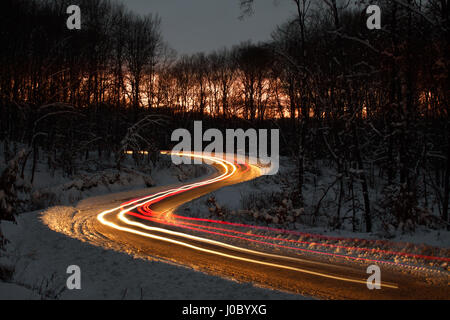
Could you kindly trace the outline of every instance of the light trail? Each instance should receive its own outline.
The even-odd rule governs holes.
[[[372,253],[379,253],[425,259],[446,261],[450,261],[448,258],[421,255],[387,250],[345,246],[326,243],[321,243],[279,238],[263,235],[246,233],[236,230],[226,228],[225,226],[265,230],[267,231],[306,236],[313,236],[323,239],[337,239],[337,237],[314,235],[288,230],[208,219],[188,217],[172,214],[170,209],[163,212],[154,212],[150,206],[169,197],[228,179],[238,172],[242,175],[250,170],[250,165],[246,164],[233,163],[221,158],[190,153],[174,153],[175,155],[187,157],[195,157],[210,161],[223,168],[224,172],[217,177],[181,186],[129,201],[116,208],[104,211],[97,215],[97,220],[103,224],[115,229],[162,241],[180,245],[198,251],[237,260],[289,270],[337,280],[362,284],[366,284],[366,280],[358,279],[305,269],[279,263],[274,263],[205,248],[191,243],[168,237],[172,236],[215,246],[249,255],[294,262],[306,262],[321,265],[329,265],[329,264],[259,251],[203,237],[159,227],[154,227],[128,219],[127,215],[161,224],[180,228],[197,232],[250,242],[280,248],[305,252],[322,255],[373,263],[379,263],[407,267],[411,266],[395,262],[320,251],[290,246],[258,240],[258,239],[285,242],[304,245],[310,245],[361,251]],[[129,227],[119,225],[107,219],[107,215],[118,210],[117,219]],[[398,289],[398,285],[384,282],[381,286]],[[189,221],[223,225],[219,227],[188,222]],[[157,235],[150,232],[166,234],[167,236]],[[140,231],[130,227],[141,228]],[[139,213],[132,212],[136,209]],[[241,170],[245,165],[245,171]],[[251,167],[259,170],[256,166]]]
[[[107,211],[103,212],[96,218],[103,224],[109,226],[117,230],[128,232],[142,236],[183,246],[199,251],[233,259],[268,266],[295,271],[331,279],[362,284],[367,284],[367,280],[362,280],[328,274],[290,266],[262,261],[238,256],[224,253],[216,250],[207,249],[181,241],[144,232],[130,228],[117,225],[105,219],[105,214],[111,213]],[[235,246],[213,240],[207,239],[165,229],[147,226],[130,220],[125,217],[126,210],[119,213],[119,219],[127,224],[137,226],[149,230],[174,235],[215,245],[247,253],[256,254],[262,256],[273,258],[278,258],[286,260],[298,261],[302,261],[301,259],[277,255],[257,251]],[[398,289],[398,285],[384,282],[380,286],[394,289]]]
[[[299,244],[342,249],[350,251],[359,251],[375,253],[380,253],[388,255],[402,256],[419,259],[445,261],[450,261],[450,258],[416,254],[396,251],[371,248],[366,248],[351,246],[347,246],[324,243],[313,242],[279,238],[260,235],[249,235],[245,233],[247,236],[256,237],[279,241],[295,243]],[[149,206],[169,197],[216,181],[206,180],[207,181],[187,185],[178,189],[169,190],[155,195],[136,209],[144,215],[144,216],[130,213],[131,209],[128,213],[145,220],[145,216],[150,216],[157,214]],[[257,229],[287,233],[291,233],[303,235],[311,235],[304,233],[288,230],[259,226],[208,219],[200,218],[186,217],[178,215],[171,215],[171,218],[177,219],[198,221],[226,225],[248,228]],[[331,255],[337,257],[343,257],[356,260],[408,266],[403,264],[380,260],[376,260],[332,253],[328,253],[320,251],[303,249],[294,247],[281,246],[290,249],[325,255]],[[237,169],[235,165],[228,161],[222,159],[200,155],[194,156],[204,158],[217,163],[224,161],[233,167],[233,172],[228,176],[226,171],[222,176],[215,178],[220,181],[229,177],[234,174]],[[251,242],[259,242],[254,240],[242,237],[237,237],[219,233],[214,234],[231,238],[237,238]],[[230,229],[216,228],[227,232],[239,234],[244,234],[244,233]],[[193,225],[198,227],[205,228],[215,229],[214,227],[199,225]],[[247,169],[243,172],[247,172],[250,168],[248,164],[243,164]],[[213,234],[215,233],[197,229],[196,231],[202,231],[205,233]],[[279,246],[273,243],[262,242],[272,246]],[[184,228],[193,230],[195,229],[184,226]],[[178,223],[180,227],[183,223],[178,222]],[[229,169],[225,166],[223,167],[227,170]],[[328,238],[323,235],[322,238]],[[315,236],[321,237],[320,234]]]
[[[142,198],[134,200],[118,207],[104,211],[97,216],[97,220],[103,224],[118,230],[124,231],[159,240],[181,245],[199,251],[217,255],[247,262],[285,269],[323,277],[338,280],[363,284],[367,284],[365,280],[356,279],[328,274],[290,266],[253,259],[225,253],[215,250],[203,248],[198,246],[181,241],[144,232],[127,227],[120,226],[106,219],[106,215],[119,210],[118,219],[128,225],[139,227],[150,231],[159,232],[219,246],[225,248],[245,253],[272,258],[296,261],[302,261],[301,259],[271,254],[259,251],[244,248],[213,240],[161,228],[152,227],[127,219],[125,215],[135,209],[145,205],[151,202],[159,201],[169,196],[190,190],[194,188],[206,185],[229,178],[236,172],[237,168],[234,164],[226,160],[207,156],[192,154],[184,154],[180,153],[176,155],[195,157],[200,157],[211,161],[223,167],[225,171],[222,175],[212,179],[186,185],[179,188],[172,189]],[[391,288],[398,288],[398,285],[384,283],[383,286]],[[230,171],[229,167],[233,168]]]
[[[187,225],[199,226],[200,228],[213,229],[239,234],[244,234],[250,237],[257,237],[271,240],[323,247],[342,249],[350,251],[360,251],[372,253],[380,253],[388,255],[402,256],[411,258],[449,262],[450,258],[425,255],[396,251],[381,249],[338,245],[326,243],[315,242],[278,238],[255,234],[249,234],[245,232],[241,232],[234,230],[194,224],[178,222],[176,226]],[[267,230],[270,231],[278,231],[282,233],[291,233],[296,231],[259,226],[216,220],[209,219],[188,217],[177,215],[171,215],[172,219],[190,220],[204,222],[208,222],[216,224],[228,225],[247,228]],[[168,194],[152,199],[136,209],[144,215],[128,213],[145,220],[147,216],[154,216],[159,214],[150,209],[150,205],[154,204],[170,196],[180,193],[180,191],[172,194]],[[312,252],[322,254],[329,254],[325,252],[309,250]],[[340,239],[351,240],[361,240],[359,239],[338,238]],[[304,236],[311,234],[299,233]],[[384,263],[391,263],[387,261],[381,261]],[[245,238],[240,238],[246,240],[253,241]],[[354,259],[350,256],[344,256],[349,258]],[[343,257],[343,256],[334,254],[336,256]],[[315,236],[320,237],[320,235],[312,235]],[[364,258],[359,258],[360,260],[364,260]],[[269,245],[273,245],[272,243],[268,243]],[[221,234],[225,236],[229,235]],[[322,237],[327,239],[328,237]],[[366,242],[368,240],[362,240]],[[402,265],[397,263],[395,264]]]

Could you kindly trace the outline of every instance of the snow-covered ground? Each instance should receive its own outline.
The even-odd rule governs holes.
[[[0,282],[0,300],[40,300],[41,296],[37,293],[32,290],[22,286],[12,283]]]

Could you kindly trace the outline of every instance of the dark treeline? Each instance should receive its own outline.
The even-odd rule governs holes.
[[[305,203],[304,191],[308,173],[313,173],[315,160],[327,160],[337,173],[335,183],[340,189],[337,198],[336,227],[341,226],[341,202],[350,194],[361,199],[361,206],[352,208],[362,214],[366,231],[371,231],[374,211],[392,217],[393,226],[419,223],[425,212],[437,212],[436,218],[448,226],[449,179],[450,165],[449,75],[450,54],[449,15],[450,5],[448,0],[399,0],[369,1],[382,8],[382,30],[368,30],[366,26],[365,0],[356,5],[337,0],[292,0],[293,18],[273,32],[271,41],[255,44],[249,42],[214,52],[178,57],[163,40],[158,15],[141,16],[131,13],[123,6],[107,0],[2,0],[0,4],[1,19],[0,92],[1,119],[0,137],[6,162],[16,156],[17,144],[27,145],[25,161],[36,161],[45,155],[50,168],[60,167],[69,175],[76,171],[76,162],[86,158],[93,150],[101,157],[115,157],[118,169],[125,150],[148,150],[153,155],[157,149],[171,148],[170,133],[177,127],[192,128],[192,120],[203,120],[205,128],[261,127],[281,129],[281,151],[297,160],[297,183],[293,190],[293,199],[300,207]],[[66,7],[78,3],[82,11],[82,30],[71,31],[66,28]],[[382,182],[385,195],[382,203],[374,204],[369,196],[375,177]],[[252,0],[241,0],[244,12],[251,12]]]

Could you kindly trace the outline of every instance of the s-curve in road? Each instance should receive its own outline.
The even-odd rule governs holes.
[[[176,209],[183,204],[224,187],[257,178],[261,175],[260,168],[251,164],[229,161],[219,157],[185,153],[179,156],[208,159],[216,170],[210,177],[183,184],[152,189],[150,194],[132,199],[114,199],[114,203],[103,203],[101,209],[83,208],[69,218],[71,227],[58,230],[70,236],[103,247],[177,263],[207,273],[244,282],[250,282],[260,286],[322,298],[335,299],[450,299],[450,293],[448,285],[449,272],[422,267],[413,267],[396,262],[392,259],[383,260],[371,255],[371,248],[355,248],[367,252],[363,257],[317,249],[321,246],[319,237],[312,249],[291,236],[287,239],[279,236],[287,234],[284,230],[248,224],[235,220],[202,218],[177,214]],[[381,272],[380,289],[369,289],[367,285],[368,274],[366,269],[371,265],[377,265]],[[447,261],[449,257],[424,257]],[[50,221],[49,227],[62,221]]]

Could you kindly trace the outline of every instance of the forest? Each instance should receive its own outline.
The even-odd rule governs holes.
[[[201,52],[191,55],[178,55],[165,40],[159,15],[137,15],[118,2],[107,0],[1,0],[0,5],[0,149],[2,161],[0,176],[0,219],[13,219],[19,186],[15,183],[20,178],[34,184],[34,168],[27,176],[22,168],[44,161],[50,170],[60,170],[67,176],[74,175],[94,153],[100,159],[112,159],[119,171],[125,152],[132,151],[137,164],[147,161],[157,161],[159,151],[174,147],[169,137],[176,128],[192,129],[195,120],[202,120],[205,128],[259,128],[280,130],[280,153],[295,164],[295,182],[289,196],[296,207],[303,207],[306,200],[305,188],[320,164],[332,169],[335,174],[331,187],[336,188],[336,211],[332,213],[335,228],[339,229],[343,220],[342,201],[353,201],[352,210],[364,220],[363,232],[372,232],[374,218],[381,216],[393,226],[405,226],[412,231],[416,225],[432,225],[436,228],[449,229],[450,135],[450,33],[450,2],[446,0],[379,0],[363,1],[325,0],[291,0],[292,18],[272,31],[271,41],[255,43],[249,41],[211,52]],[[365,9],[370,4],[379,5],[382,10],[382,30],[369,30],[366,26],[367,15]],[[82,14],[82,30],[68,30],[66,7],[79,4]],[[252,11],[253,0],[240,0],[244,20]],[[384,196],[381,202],[375,203],[369,194],[375,187],[381,188]]]

